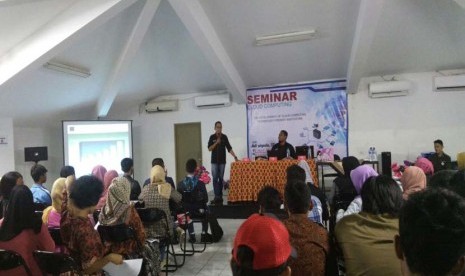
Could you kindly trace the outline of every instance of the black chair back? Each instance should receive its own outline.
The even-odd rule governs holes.
[[[56,246],[61,246],[65,244],[63,243],[60,231],[60,228],[48,228],[50,234],[55,243]]]
[[[133,239],[136,239],[136,237],[134,229],[127,225],[123,223],[124,224],[121,224],[110,226],[99,225],[97,229],[98,232],[103,242],[107,241],[108,242],[117,243],[122,242]]]
[[[166,214],[162,209],[156,208],[139,208],[137,209],[136,209],[142,222],[145,223],[152,223],[166,219]]]
[[[52,274],[53,275],[59,275],[63,273],[71,271],[78,274],[78,275],[82,275],[81,267],[78,265],[72,257],[66,254],[35,250],[33,253],[33,255],[39,267],[44,275]]]
[[[30,270],[21,255],[16,252],[13,251],[0,249],[0,271],[8,270],[23,266],[25,271],[27,275],[32,275]]]

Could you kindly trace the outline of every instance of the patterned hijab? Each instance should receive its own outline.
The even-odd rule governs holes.
[[[158,189],[158,193],[162,196],[168,199],[170,198],[172,188],[170,184],[166,183],[165,178],[166,174],[164,169],[161,166],[157,165],[151,168],[151,175],[150,180],[151,178],[151,184],[156,185]]]
[[[118,177],[118,173],[114,170],[110,170],[105,173],[103,182],[104,186],[104,189],[101,197],[100,198],[96,208],[99,209],[100,209],[105,205],[108,194],[108,190],[113,179],[117,177]]]
[[[415,166],[421,168],[426,175],[433,175],[434,173],[434,167],[430,160],[426,159],[428,158],[420,157],[420,159],[419,157],[415,163]]]
[[[313,183],[312,178],[311,171],[309,166],[307,162],[303,160],[300,160],[298,164],[298,166],[305,170],[306,178],[305,182],[308,183]]]
[[[112,181],[110,186],[108,190],[108,195],[105,206],[99,216],[99,222],[103,225],[114,225],[126,222],[130,205],[130,182],[124,177],[115,177]]]
[[[98,178],[103,184],[104,178],[104,176],[107,171],[105,167],[101,165],[96,165],[92,170],[92,175]]]
[[[362,187],[367,179],[374,176],[378,176],[378,173],[369,165],[361,165],[351,171],[350,176],[350,177],[358,195],[360,195]]]
[[[53,208],[58,212],[61,213],[61,209],[63,200],[63,193],[66,189],[66,183],[67,179],[62,177],[59,178],[54,181],[51,192],[52,204]]]
[[[410,195],[414,193],[425,189],[426,187],[426,176],[422,169],[418,167],[414,166],[409,166],[411,167],[406,168],[400,180],[402,185],[403,191],[403,200],[407,200],[409,196]]]

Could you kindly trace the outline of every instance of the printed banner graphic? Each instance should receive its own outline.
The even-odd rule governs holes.
[[[332,152],[342,158],[347,156],[348,130],[346,80],[331,80],[283,86],[248,89],[247,95],[248,139],[248,154],[250,158],[261,156],[267,156],[267,152],[278,140],[280,130],[286,130],[288,134],[287,142],[295,146],[314,146],[315,155],[319,152]]]

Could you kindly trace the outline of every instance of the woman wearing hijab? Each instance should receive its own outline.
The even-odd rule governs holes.
[[[147,237],[148,238],[168,237],[167,229],[168,229],[170,236],[173,237],[173,229],[169,202],[171,200],[178,205],[180,204],[182,197],[180,193],[174,189],[173,189],[171,185],[165,181],[166,172],[161,166],[157,165],[151,168],[151,183],[143,187],[142,191],[139,197],[139,199],[143,200],[146,208],[157,208],[164,211],[168,220],[168,226],[165,220],[161,220],[155,223],[151,223],[150,225],[145,225],[145,229]],[[164,260],[164,252],[166,245],[160,243],[161,259]]]
[[[135,230],[136,240],[129,240],[125,242],[114,244],[109,243],[105,244],[110,250],[112,252],[124,255],[133,255],[137,253],[138,245],[143,245],[145,241],[145,234],[142,222],[137,212],[134,207],[130,202],[130,182],[124,177],[115,177],[111,182],[111,184],[108,189],[108,195],[104,206],[99,216],[99,224],[106,226],[113,226],[121,224],[126,224]]]
[[[12,189],[9,203],[4,218],[0,222],[0,248],[15,251],[20,254],[31,271],[32,275],[40,275],[42,274],[37,264],[34,259],[32,254],[34,250],[53,251],[55,248],[55,244],[49,233],[46,225],[42,223],[40,217],[36,216],[34,212],[33,201],[33,197],[32,193],[28,187],[24,185],[17,185]],[[21,267],[10,270],[1,275],[25,275],[25,270]]]
[[[461,170],[465,170],[465,152],[461,152],[457,154],[457,164],[458,168],[456,169]]]
[[[434,167],[431,161],[426,158],[422,157],[419,157],[415,163],[415,166],[421,168],[426,176],[429,177],[431,177],[434,173]]]
[[[91,174],[96,177],[103,183],[104,179],[104,176],[107,171],[105,167],[101,165],[97,165],[92,169],[92,173]]]
[[[71,179],[60,177],[54,183],[52,187],[51,193],[52,201],[52,205],[48,207],[43,211],[42,220],[49,228],[59,228],[60,226],[61,215],[61,211],[63,200],[64,193],[66,190],[67,184]]]
[[[363,186],[366,180],[374,176],[378,176],[378,173],[369,165],[362,165],[351,171],[350,176],[351,179],[357,194],[357,195],[345,211],[342,209],[338,210],[336,217],[336,223],[343,217],[351,214],[358,213],[362,210],[362,199],[360,195]]]
[[[425,189],[426,187],[426,176],[422,169],[418,167],[414,166],[409,166],[411,167],[406,168],[400,180],[403,190],[403,199],[408,201],[408,197],[412,194]]]
[[[349,156],[342,159],[342,164],[344,172],[344,176],[339,176],[334,179],[334,190],[333,203],[340,202],[345,202],[350,203],[357,195],[357,193],[350,177],[351,171],[360,166],[359,160],[353,156]]]
[[[316,203],[314,207],[318,208],[318,202],[320,202],[320,204],[319,205],[322,211],[321,216],[322,221],[319,222],[321,223],[329,219],[329,215],[328,202],[325,193],[320,189],[314,185],[312,179],[311,175],[311,171],[307,161],[303,160],[299,160],[298,166],[304,169],[306,177],[305,181],[310,189],[310,190],[312,197],[316,197],[318,199],[312,199],[313,202]],[[313,208],[311,211],[314,212]]]
[[[114,170],[109,170],[111,171],[107,171],[104,175],[103,182],[104,186],[104,190],[101,196],[97,205],[97,210],[101,210],[105,204],[107,200],[108,192],[108,190],[113,179],[117,177],[118,177],[118,173]]]

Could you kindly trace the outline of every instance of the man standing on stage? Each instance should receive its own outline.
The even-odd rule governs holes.
[[[215,129],[215,133],[210,136],[208,143],[208,150],[212,152],[211,157],[211,171],[213,179],[213,185],[215,198],[209,204],[217,204],[221,205],[223,202],[223,180],[224,172],[226,161],[226,149],[234,158],[236,162],[238,159],[232,148],[226,135],[222,133],[222,124],[220,121],[216,121],[214,129]]]

